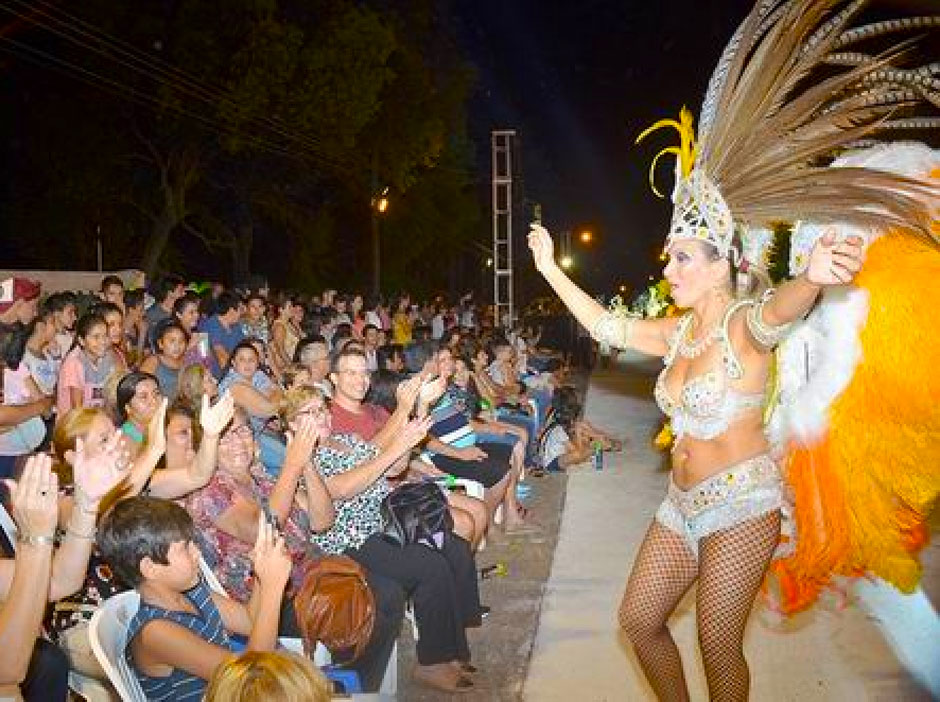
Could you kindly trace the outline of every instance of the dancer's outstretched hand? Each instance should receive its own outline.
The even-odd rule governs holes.
[[[839,285],[851,283],[855,276],[861,268],[864,261],[863,240],[855,235],[839,241],[834,230],[829,230],[816,242],[811,252],[806,272],[807,279],[812,283],[818,285]]]
[[[541,225],[533,222],[530,226],[530,232],[528,236],[528,245],[533,254],[535,268],[541,272],[555,265],[554,256],[554,248],[552,239],[548,231]]]

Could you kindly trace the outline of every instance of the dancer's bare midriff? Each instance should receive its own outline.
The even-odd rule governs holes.
[[[769,452],[769,446],[763,431],[761,412],[754,409],[735,421],[723,434],[708,440],[697,439],[688,435],[678,440],[672,451],[673,480],[678,487],[685,490],[728,467],[739,463],[749,458]]]

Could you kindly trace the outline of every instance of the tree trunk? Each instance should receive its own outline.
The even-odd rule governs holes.
[[[238,217],[234,230],[234,239],[232,247],[234,284],[238,284],[247,281],[251,272],[251,257],[253,245],[253,219],[249,205],[245,204],[239,208]]]
[[[145,246],[141,262],[141,267],[145,273],[148,281],[152,280],[158,270],[160,260],[169,240],[171,233],[179,223],[177,219],[169,208],[165,208],[158,219],[154,221]]]

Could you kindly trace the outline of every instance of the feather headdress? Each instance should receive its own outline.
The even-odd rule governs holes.
[[[838,222],[856,226],[911,230],[936,244],[940,188],[933,182],[863,167],[830,167],[831,159],[842,150],[890,130],[940,127],[940,117],[932,116],[940,105],[940,63],[912,68],[902,66],[912,42],[901,42],[875,55],[849,50],[860,43],[906,31],[940,27],[940,16],[883,21],[854,28],[849,26],[867,4],[866,0],[759,0],[727,45],[712,76],[703,105],[698,137],[693,132],[691,115],[685,108],[679,121],[663,120],[641,134],[638,141],[659,127],[674,127],[681,134],[681,146],[663,150],[679,157],[673,200],[675,207],[669,240],[695,238],[713,244],[721,254],[739,260],[744,252],[733,244],[736,230],[746,238],[748,230],[766,228],[776,223],[808,220],[819,223]]]

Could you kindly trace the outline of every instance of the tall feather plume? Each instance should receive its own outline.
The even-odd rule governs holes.
[[[744,20],[722,56],[707,95],[708,122],[699,134],[699,156],[696,163],[719,188],[736,220],[756,226],[797,219],[844,222],[861,226],[892,226],[912,230],[935,242],[940,190],[936,180],[905,178],[868,168],[826,168],[830,159],[852,144],[864,142],[887,130],[940,127],[940,117],[915,113],[920,110],[940,107],[940,69],[936,62],[913,68],[906,66],[914,40],[901,41],[877,56],[846,47],[875,38],[904,32],[928,30],[940,26],[940,17],[919,17],[881,21],[853,28],[849,25],[867,5],[867,0],[762,0]]]

